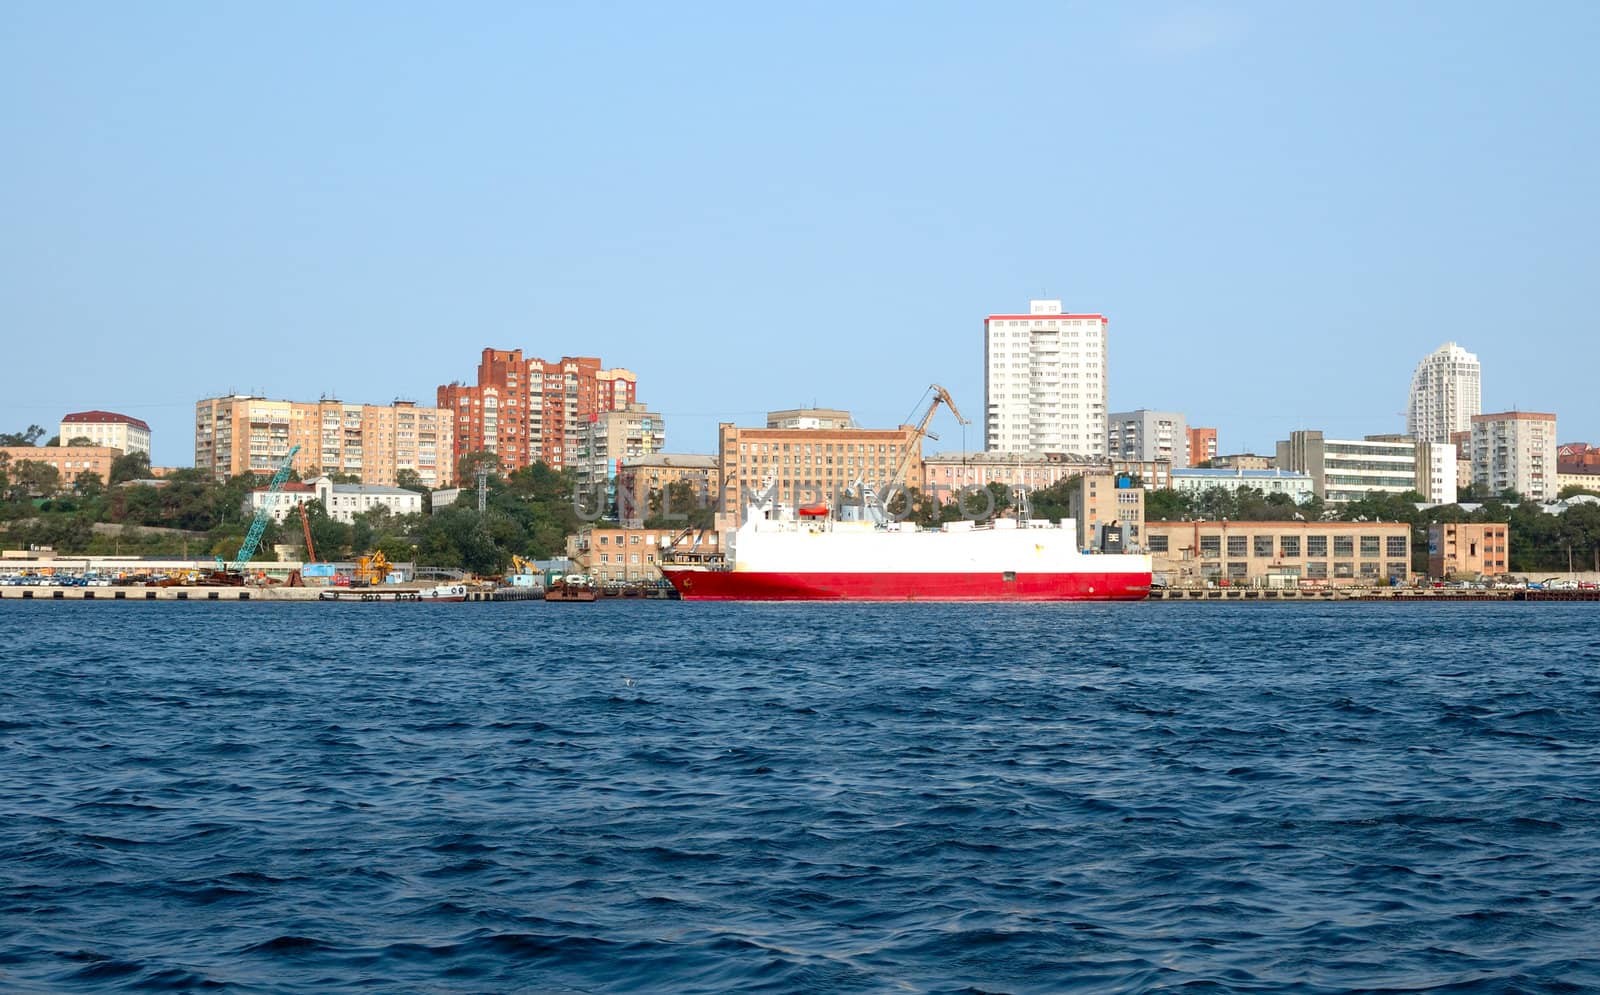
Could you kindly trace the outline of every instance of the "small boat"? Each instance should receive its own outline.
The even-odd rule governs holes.
[[[418,590],[353,589],[347,588],[327,589],[318,593],[319,600],[349,602],[464,602],[468,594],[466,584],[443,584]]]
[[[592,602],[597,600],[599,593],[593,579],[583,574],[569,574],[553,580],[545,592],[544,599],[548,602]]]

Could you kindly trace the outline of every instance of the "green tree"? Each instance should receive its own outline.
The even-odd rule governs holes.
[[[139,479],[150,479],[151,473],[148,453],[135,451],[126,453],[114,459],[109,472],[109,483],[114,486],[125,481]]]
[[[75,478],[73,487],[75,492],[87,501],[96,500],[103,496],[105,488],[99,475],[90,471],[81,471]]]
[[[45,430],[37,424],[31,424],[24,432],[10,433],[0,433],[0,447],[32,447],[44,436]]]
[[[1580,484],[1572,484],[1561,488],[1557,496],[1559,501],[1580,495],[1600,496],[1600,481],[1597,481],[1594,487],[1590,487]]]
[[[714,524],[715,512],[708,495],[701,493],[687,479],[670,482],[665,490],[653,489],[648,496],[648,513],[643,522],[645,528],[681,528],[710,529]]]
[[[60,474],[56,467],[43,462],[23,459],[14,461],[10,464],[8,472],[13,500],[20,500],[32,497],[50,497],[60,488]]]
[[[90,447],[95,446],[95,442],[87,436],[74,436],[69,439],[67,445],[73,447]]]
[[[484,450],[476,450],[464,454],[458,462],[458,480],[463,488],[475,485],[475,475],[480,467],[489,471],[492,477],[498,477],[502,468],[501,460],[495,452]]]
[[[1171,489],[1158,489],[1145,492],[1145,517],[1147,521],[1179,521],[1194,515],[1194,508],[1187,494]]]
[[[323,563],[347,559],[351,554],[353,531],[352,526],[332,519],[319,501],[312,500],[304,504],[317,559]]]

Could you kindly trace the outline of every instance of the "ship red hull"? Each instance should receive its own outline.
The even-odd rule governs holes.
[[[685,600],[804,601],[915,601],[952,602],[1144,600],[1148,595],[1152,576],[1149,572],[1037,574],[1018,573],[1011,579],[1000,573],[778,573],[694,570],[665,567],[662,571]]]

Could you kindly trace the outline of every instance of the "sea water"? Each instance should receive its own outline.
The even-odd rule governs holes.
[[[582,605],[3,603],[0,615],[0,990],[234,990],[243,992],[718,991],[843,992],[1285,991],[1578,991],[1600,985],[1600,606],[1528,604],[733,605],[622,601]]]

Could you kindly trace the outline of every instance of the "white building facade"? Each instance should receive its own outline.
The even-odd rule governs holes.
[[[1213,488],[1221,488],[1233,493],[1248,486],[1267,495],[1286,494],[1299,503],[1309,500],[1315,493],[1312,478],[1307,474],[1274,469],[1259,470],[1249,469],[1175,468],[1171,471],[1171,489],[1183,493],[1198,495]]]
[[[1140,409],[1130,412],[1114,413],[1108,416],[1107,450],[1109,458],[1116,460],[1169,461],[1175,470],[1189,465],[1188,427],[1184,416],[1179,413]]]
[[[74,439],[87,438],[93,446],[120,449],[124,453],[141,452],[148,456],[151,450],[151,432],[148,424],[142,420],[113,412],[95,410],[67,414],[60,422],[58,432],[61,446],[68,446]]]
[[[411,490],[380,485],[336,484],[328,477],[319,477],[309,482],[285,484],[277,494],[269,495],[267,488],[254,489],[248,494],[244,510],[252,516],[264,505],[269,506],[273,519],[281,523],[298,505],[314,501],[321,504],[329,517],[348,524],[359,514],[381,507],[396,515],[417,514],[422,511],[422,494]]]
[[[1275,463],[1278,468],[1309,474],[1317,495],[1333,506],[1361,500],[1369,494],[1405,494],[1418,488],[1418,446],[1414,441],[1389,438],[1370,438],[1359,440],[1326,439],[1320,430],[1293,431],[1289,440],[1278,441]]]
[[[1106,456],[1107,418],[1107,320],[1102,314],[1065,314],[1060,300],[1033,300],[1027,314],[992,314],[985,320],[985,450],[992,452],[1049,452],[1099,458]]]
[[[1473,417],[1481,413],[1481,368],[1478,357],[1453,342],[1448,342],[1420,361],[1413,374],[1407,409],[1407,434],[1420,443],[1448,443],[1451,433],[1469,431]]]
[[[1416,489],[1429,503],[1438,504],[1456,503],[1459,483],[1457,472],[1457,447],[1453,444],[1428,443],[1418,442],[1417,447]]]
[[[1528,500],[1547,501],[1556,499],[1559,489],[1555,414],[1512,411],[1478,415],[1471,420],[1471,448],[1474,484],[1483,496],[1496,495],[1513,490]]]

